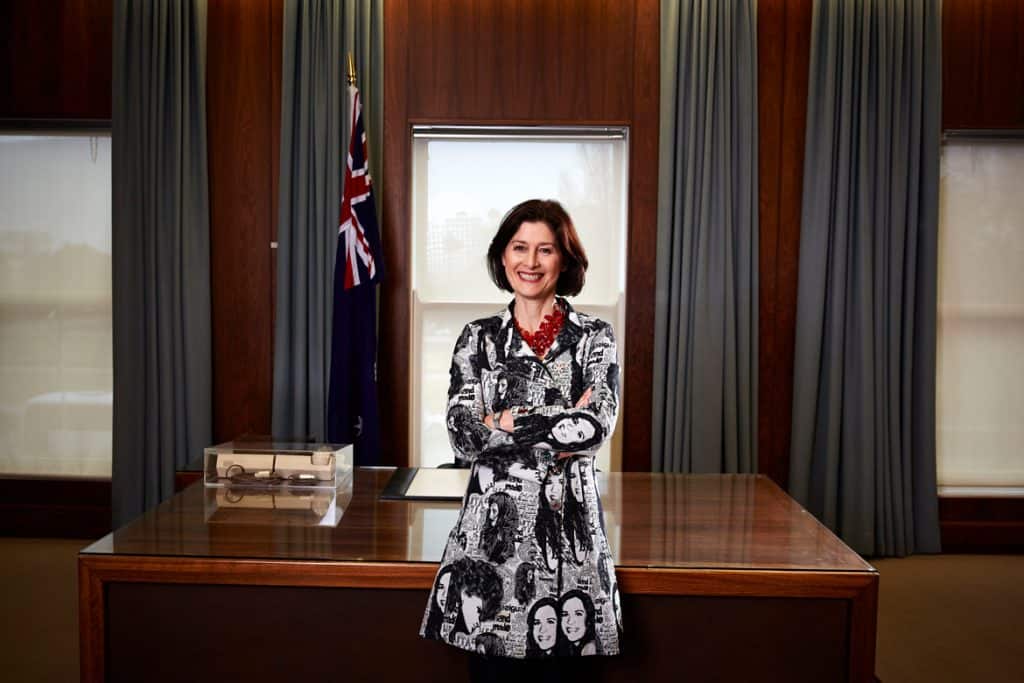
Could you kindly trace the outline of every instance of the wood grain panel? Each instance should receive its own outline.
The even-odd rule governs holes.
[[[629,242],[627,258],[627,324],[625,347],[628,358],[624,387],[623,446],[622,466],[624,471],[651,471],[651,422],[650,413],[652,397],[654,324],[654,296],[656,285],[657,214],[660,101],[660,15],[658,2],[639,2],[634,5],[636,13],[632,45],[634,55],[630,153]]]
[[[942,548],[943,552],[992,553],[1024,553],[1024,498],[939,497],[939,512]]]
[[[85,119],[110,120],[111,114],[113,0],[53,0],[44,3],[31,0],[10,0],[0,4],[0,118]]]
[[[22,478],[0,478],[0,536],[94,539],[111,531],[111,482],[107,480],[63,480],[46,478],[34,479]]]
[[[752,663],[729,679],[750,680],[754,668],[772,680],[872,680],[878,574],[764,476],[610,473],[602,483],[610,532],[621,560],[616,567],[629,639],[624,657],[609,661],[608,680],[657,680],[636,673],[649,668],[652,657],[661,665],[682,647],[672,628],[680,623],[708,624],[697,639],[686,639],[689,657],[699,661],[708,647],[727,650],[734,647],[738,633],[753,648]],[[309,610],[295,601],[304,594],[310,601],[355,599],[359,591],[378,591],[341,611],[360,615],[386,601],[393,624],[406,624],[394,637],[418,643],[416,628],[442,549],[423,547],[425,538],[443,538],[451,521],[425,511],[457,511],[458,503],[380,500],[391,470],[358,468],[351,502],[337,528],[224,524],[209,516],[202,486],[194,486],[83,551],[79,556],[83,680],[102,680],[132,656],[133,634],[153,623],[165,633],[176,614],[194,612],[192,605],[257,606],[279,616],[277,623]],[[244,617],[238,621],[205,619],[221,635],[252,626]],[[712,660],[700,680],[714,680],[721,662]],[[140,621],[135,616],[159,603],[159,609]],[[360,634],[362,644],[371,649],[377,638]],[[627,528],[617,522],[627,516],[637,521]],[[413,605],[399,610],[400,593]],[[233,651],[246,652],[248,637]],[[818,673],[792,671],[806,665]],[[186,630],[194,622],[181,618]]]
[[[943,128],[1024,128],[1024,4],[1018,0],[945,0],[942,5],[943,19]]]
[[[800,224],[812,3],[794,0],[761,0],[758,9],[759,148],[759,209],[760,219],[759,272],[759,373],[758,428],[759,470],[784,488],[788,482],[792,403]]]
[[[381,421],[381,464],[405,465],[409,463],[409,436],[408,432],[410,393],[409,377],[410,319],[410,258],[409,245],[410,225],[411,131],[409,121],[408,92],[411,75],[409,51],[409,5],[403,0],[385,0],[384,13],[385,47],[384,74],[384,128],[383,145],[384,167],[387,178],[381,203],[381,231],[387,274],[381,286],[378,355],[379,396]]]
[[[276,176],[279,123],[280,52],[275,33],[280,31],[281,0],[225,1],[210,4],[208,12],[208,64],[207,97],[213,338],[214,440],[223,441],[243,433],[271,433],[272,356],[274,291],[272,273],[274,254],[270,248],[276,220]]]
[[[385,418],[383,462],[401,465],[408,464],[410,292],[409,222],[410,218],[410,123],[539,124],[623,124],[631,126],[631,148],[627,309],[630,322],[625,341],[630,363],[624,392],[628,400],[624,426],[624,469],[650,469],[650,375],[653,326],[654,261],[657,191],[658,77],[659,11],[657,2],[618,3],[575,0],[554,3],[531,0],[519,3],[437,0],[408,3],[393,0],[385,3],[385,168],[388,176],[382,210],[387,279],[382,292],[380,382],[390,391],[381,398]]]

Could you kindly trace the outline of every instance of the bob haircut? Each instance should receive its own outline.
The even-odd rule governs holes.
[[[575,296],[582,290],[589,262],[571,218],[559,202],[552,200],[531,199],[516,205],[503,217],[497,232],[491,242],[487,255],[488,269],[493,282],[501,289],[510,292],[514,291],[506,276],[502,258],[508,244],[524,222],[541,222],[547,224],[554,234],[563,260],[563,270],[556,284],[556,293],[565,296]]]

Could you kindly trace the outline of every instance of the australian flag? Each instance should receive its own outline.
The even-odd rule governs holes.
[[[367,161],[367,145],[359,93],[355,87],[350,87],[352,125],[343,185],[335,268],[332,331],[332,349],[328,405],[328,440],[333,443],[351,443],[355,445],[355,463],[362,465],[378,464],[380,458],[376,376],[376,286],[384,274],[380,236]]]

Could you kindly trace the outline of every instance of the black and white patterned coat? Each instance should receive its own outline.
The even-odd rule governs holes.
[[[563,299],[558,300],[567,315],[562,330],[543,360],[539,360],[517,332],[512,317],[512,305],[499,314],[468,323],[454,348],[446,423],[457,461],[473,468],[457,525],[451,532],[423,620],[421,634],[474,652],[518,658],[618,653],[621,628],[618,591],[594,473],[594,453],[614,429],[619,405],[619,367],[613,331],[606,322],[577,312]],[[484,418],[505,409],[512,411],[515,427],[512,433],[485,427]],[[560,460],[558,453],[573,454]]]

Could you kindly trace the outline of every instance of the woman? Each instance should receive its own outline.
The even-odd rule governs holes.
[[[453,567],[448,565],[438,572],[434,585],[428,618],[425,628],[425,633],[431,638],[437,639],[441,638],[441,627],[443,622],[450,589],[451,575]]]
[[[586,553],[594,549],[587,514],[585,496],[585,478],[582,473],[585,469],[580,462],[573,462],[566,470],[566,477],[570,480],[563,513],[563,521],[568,550],[570,556],[576,564],[584,564]],[[602,565],[598,562],[599,572]]]
[[[561,535],[562,523],[561,505],[563,497],[562,484],[562,479],[556,475],[552,477],[550,471],[541,486],[541,494],[538,498],[538,508],[535,520],[534,534],[541,567],[550,572],[556,572],[560,566],[562,539]]]
[[[522,562],[515,571],[515,584],[514,593],[516,599],[522,606],[532,602],[536,594],[535,575],[535,566],[529,562]]]
[[[472,467],[471,479],[485,462],[494,474],[487,492],[489,500],[504,492],[517,511],[516,548],[511,555],[493,552],[489,522],[491,505],[471,504],[469,491],[464,497],[462,511],[444,554],[444,566],[467,559],[488,564],[504,578],[501,605],[485,631],[503,639],[504,657],[522,660],[550,655],[618,654],[620,644],[611,596],[597,578],[599,557],[611,554],[601,524],[573,525],[570,543],[561,516],[570,495],[581,507],[576,511],[582,520],[600,520],[600,500],[592,477],[578,477],[576,493],[568,494],[567,468],[591,469],[596,450],[611,434],[617,417],[619,374],[615,338],[608,323],[575,311],[564,297],[578,294],[583,287],[588,261],[570,217],[556,201],[531,200],[515,206],[503,219],[488,249],[488,268],[494,284],[515,296],[505,311],[467,324],[454,348],[448,406],[449,437],[458,462]],[[588,597],[571,603],[601,607],[589,618],[590,647],[557,649],[553,640],[542,642],[538,613],[546,625],[556,625],[558,598],[579,593]],[[528,562],[533,570],[533,587],[524,603],[524,590],[516,590],[519,567]],[[448,642],[474,652],[473,640],[446,638]],[[484,661],[502,668],[508,659],[489,656]],[[460,547],[460,533],[475,541]],[[575,554],[569,546],[593,550]],[[435,637],[425,629],[429,608],[421,635]]]
[[[493,620],[500,609],[503,597],[502,581],[496,570],[487,562],[464,557],[449,565],[453,576],[448,600],[446,604],[447,612],[455,615],[454,625],[448,635],[448,642],[463,647],[475,647],[469,637],[477,633],[483,623]]]
[[[559,617],[558,648],[559,654],[566,656],[593,655],[600,653],[600,645],[596,637],[595,619],[596,611],[592,599],[585,591],[573,590],[564,594],[559,601]]]
[[[552,598],[548,597],[536,601],[529,611],[527,622],[527,656],[536,658],[554,656],[558,633],[558,602]]]
[[[518,510],[511,496],[504,492],[496,492],[487,499],[487,517],[482,530],[480,540],[480,547],[484,552],[486,558],[493,563],[500,564],[511,558],[515,551],[515,537],[518,527]]]

